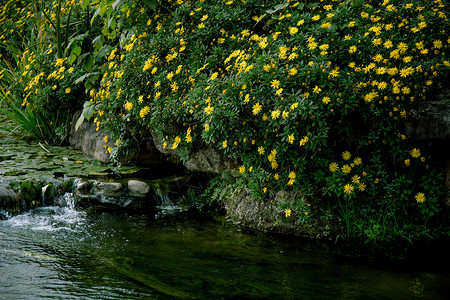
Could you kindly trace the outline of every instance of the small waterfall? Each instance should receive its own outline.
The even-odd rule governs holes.
[[[176,214],[182,210],[182,208],[176,205],[173,205],[167,193],[163,193],[159,187],[155,187],[154,189],[155,193],[158,198],[160,205],[155,207],[159,208],[159,212],[155,215],[155,218],[165,217],[164,216]]]
[[[164,207],[165,206],[170,206],[171,204],[170,198],[169,197],[167,193],[163,193],[159,187],[155,187],[154,189],[157,196],[159,200],[160,204],[160,206]]]

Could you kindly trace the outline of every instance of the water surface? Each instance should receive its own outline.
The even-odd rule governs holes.
[[[169,299],[173,298],[196,299],[253,299],[257,298],[284,299],[446,299],[450,286],[450,274],[445,267],[427,266],[426,259],[422,261],[394,264],[376,260],[354,259],[339,255],[324,242],[313,242],[292,237],[269,236],[265,234],[242,229],[223,219],[200,216],[171,215],[169,207],[156,216],[128,215],[113,213],[87,213],[73,208],[45,207],[0,222],[0,290],[2,299],[144,299]]]

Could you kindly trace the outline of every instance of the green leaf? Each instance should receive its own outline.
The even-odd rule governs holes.
[[[84,103],[83,116],[88,120],[90,120],[95,112],[95,106],[93,102],[87,101]]]
[[[71,66],[76,59],[77,57],[73,52],[69,57],[68,61]]]
[[[81,53],[81,49],[82,50],[80,46],[75,47],[72,51],[72,53],[75,53],[78,57]]]
[[[84,75],[78,78],[74,81],[74,84],[79,84],[80,83],[86,78],[87,74]]]
[[[42,195],[43,195],[45,199],[49,199],[53,197],[55,190],[54,184],[50,183],[48,184],[42,188]]]
[[[79,127],[83,124],[84,120],[84,116],[85,115],[81,114],[76,123],[75,127],[75,131],[78,131]]]
[[[81,7],[82,9],[86,9],[87,5],[88,6],[90,2],[90,0],[83,0],[82,4],[81,2]]]

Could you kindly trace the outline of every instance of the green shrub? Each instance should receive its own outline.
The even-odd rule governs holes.
[[[311,212],[320,212],[315,207],[329,208],[346,226],[346,236],[358,236],[376,240],[402,236],[411,225],[436,224],[446,191],[441,178],[436,175],[440,171],[422,145],[414,144],[404,132],[411,107],[424,100],[448,78],[450,65],[448,55],[448,13],[443,1],[352,1],[282,2],[253,0],[205,1],[164,1],[154,11],[139,1],[100,2],[80,7],[94,13],[93,21],[103,18],[102,36],[91,39],[98,55],[92,70],[85,70],[73,76],[66,75],[67,86],[79,75],[77,82],[83,81],[97,110],[95,121],[98,126],[105,126],[112,135],[104,139],[116,140],[116,147],[107,149],[115,156],[119,156],[138,140],[145,140],[153,131],[164,138],[164,147],[178,151],[187,160],[191,152],[208,145],[213,145],[241,164],[240,171],[256,197],[273,198],[278,190],[300,190],[312,205]],[[50,90],[55,83],[48,79],[42,83],[44,96],[37,97],[35,103],[56,94],[59,101],[71,103],[70,97],[64,93],[65,85],[58,81],[59,93]],[[304,218],[303,201],[294,201],[288,209],[292,217]],[[46,74],[57,70],[54,63],[47,65]],[[99,81],[92,74],[98,71]]]

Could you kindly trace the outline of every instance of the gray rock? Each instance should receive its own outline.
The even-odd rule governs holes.
[[[96,186],[97,191],[107,197],[117,197],[123,195],[124,190],[123,192],[124,187],[121,183],[115,182],[98,182],[97,181]]]
[[[223,172],[228,172],[238,177],[239,172],[239,166],[236,160],[225,157],[219,149],[213,145],[209,145],[205,148],[196,150],[187,154],[188,158],[184,164],[187,169],[192,171],[207,172],[205,173],[219,174]],[[156,147],[161,153],[168,154],[179,157],[182,156],[178,149],[173,150],[169,147],[164,148],[163,145],[164,141],[163,137],[152,131],[153,140]]]
[[[25,207],[22,207],[19,195],[14,191],[4,186],[0,186],[0,210],[6,211],[8,213],[14,215],[22,212],[24,208]]]
[[[75,129],[75,125],[78,119],[81,114],[81,111],[74,114],[69,138],[69,142],[71,146],[77,149],[81,149],[85,155],[93,158],[105,163],[109,163],[109,154],[104,146],[108,147],[113,146],[113,142],[109,141],[105,144],[104,138],[108,134],[101,129],[97,130],[97,126],[93,123],[86,120],[83,123],[76,131]]]
[[[136,180],[129,180],[127,184],[128,188],[128,191],[131,196],[144,196],[150,192],[150,186],[146,183],[142,181]]]

